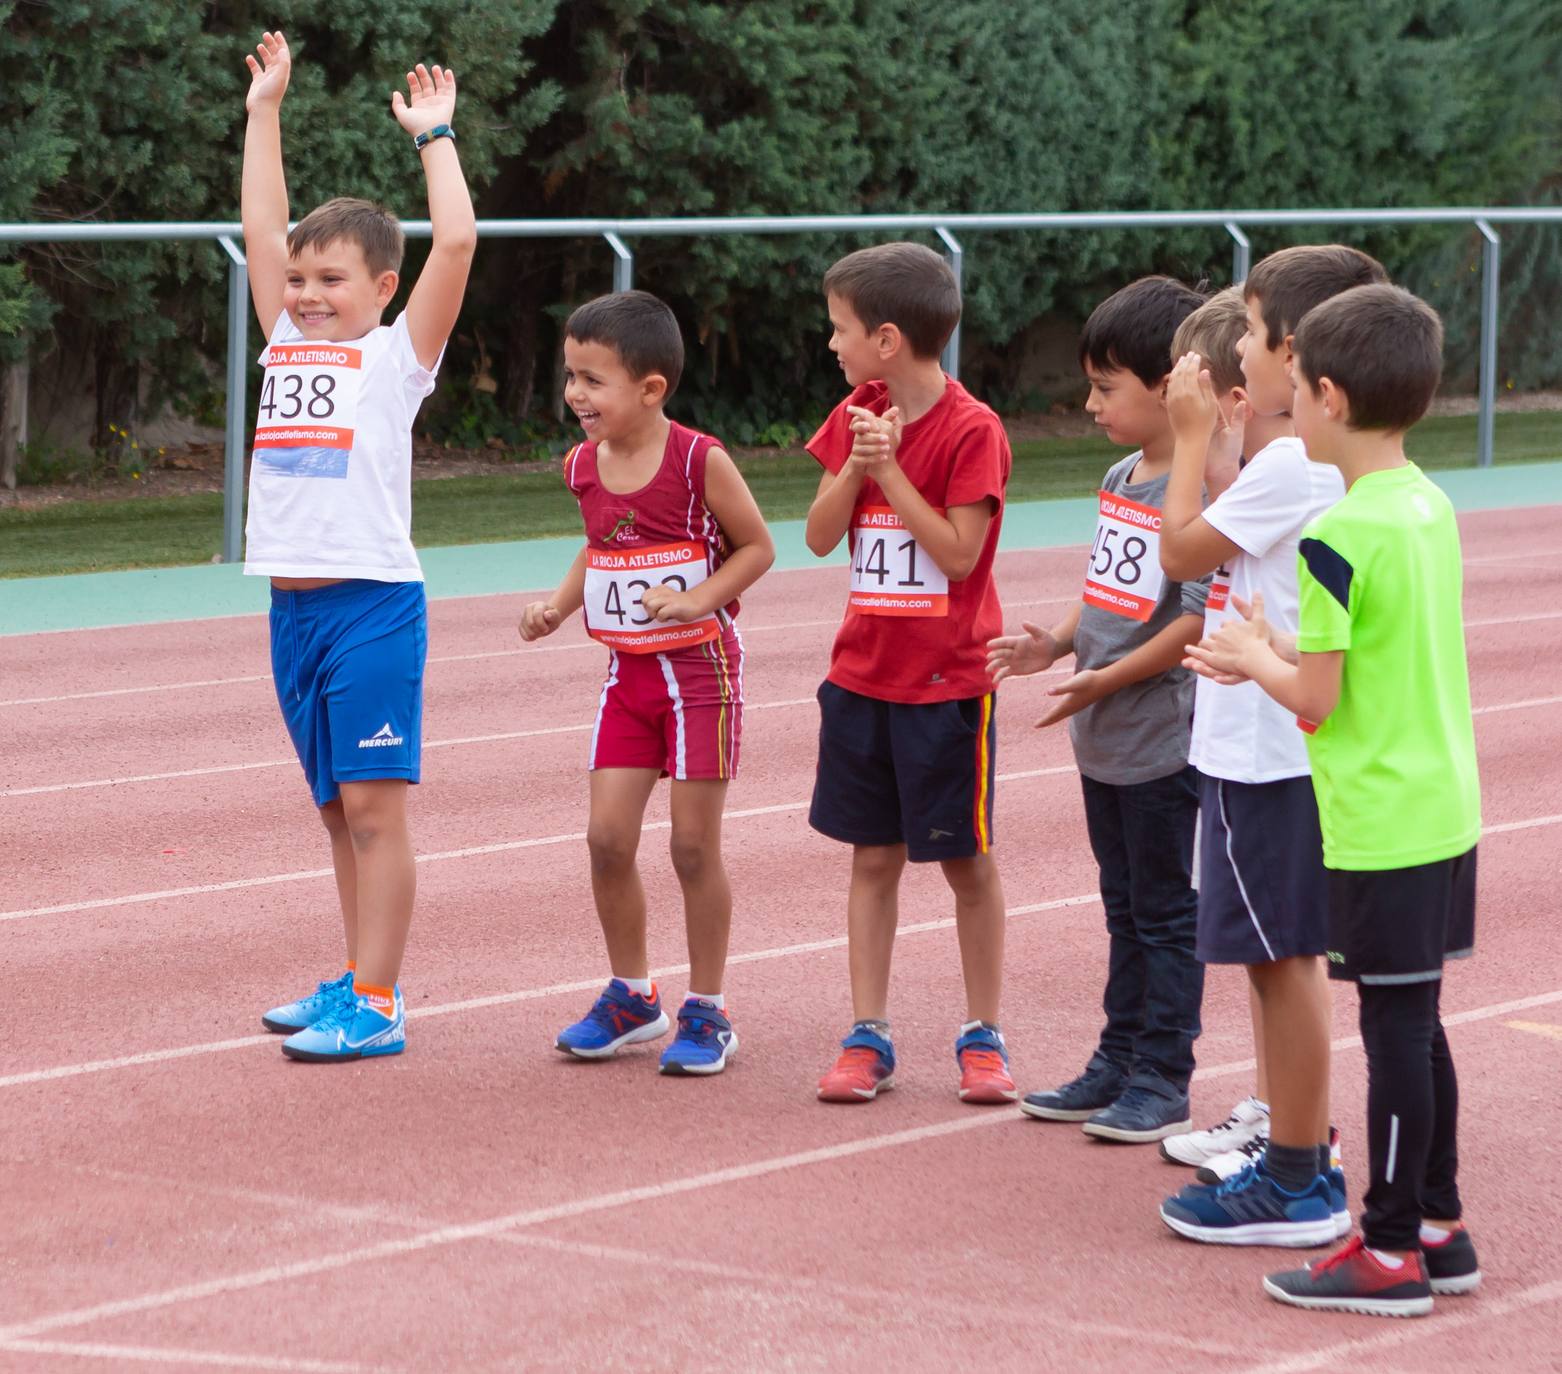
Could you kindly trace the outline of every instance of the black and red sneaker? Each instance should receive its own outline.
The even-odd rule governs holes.
[[[1432,1293],[1436,1295],[1457,1295],[1471,1292],[1479,1286],[1482,1278],[1474,1246],[1467,1230],[1461,1226],[1442,1241],[1429,1244],[1423,1240],[1421,1244],[1423,1259],[1428,1276]]]
[[[1272,1274],[1263,1280],[1264,1289],[1274,1299],[1303,1308],[1345,1311],[1377,1316],[1406,1317],[1430,1314],[1433,1307],[1432,1290],[1420,1255],[1412,1255],[1396,1270],[1379,1263],[1358,1235],[1331,1256],[1300,1269]]]

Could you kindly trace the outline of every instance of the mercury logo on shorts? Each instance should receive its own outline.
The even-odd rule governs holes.
[[[393,732],[391,725],[387,722],[379,731],[369,738],[359,739],[358,748],[392,747],[401,746],[404,742],[404,737]]]

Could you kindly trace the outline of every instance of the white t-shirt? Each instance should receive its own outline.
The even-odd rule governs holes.
[[[1267,620],[1274,629],[1294,634],[1298,623],[1298,541],[1306,524],[1346,494],[1339,469],[1310,461],[1299,438],[1283,437],[1272,441],[1246,464],[1233,484],[1202,512],[1207,522],[1242,550],[1214,574],[1205,611],[1205,634],[1214,634],[1226,620],[1239,615],[1228,599],[1234,595],[1250,603],[1255,591],[1263,592]],[[1305,737],[1292,714],[1268,697],[1255,682],[1225,687],[1202,677],[1198,678],[1189,761],[1204,775],[1245,783],[1261,783],[1310,774]]]
[[[249,482],[245,573],[264,576],[353,578],[389,582],[422,581],[423,573],[410,538],[412,424],[423,398],[433,391],[437,369],[424,369],[415,355],[404,315],[357,340],[334,342],[307,341],[284,310],[259,361],[266,369],[261,391]]]

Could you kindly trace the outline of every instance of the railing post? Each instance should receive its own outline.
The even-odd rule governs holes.
[[[1475,224],[1483,237],[1479,385],[1478,466],[1489,467],[1494,463],[1494,432],[1497,367],[1498,304],[1501,238],[1486,219],[1478,219]]]
[[[946,228],[938,226],[936,232],[946,249],[946,257],[955,279],[957,287],[961,287],[963,296],[963,251],[959,243]],[[945,374],[958,380],[961,336],[960,325],[958,321],[945,347],[941,361]]]
[[[613,277],[613,292],[623,292],[631,290],[633,286],[633,253],[617,233],[609,231],[603,235],[615,254]]]
[[[1250,240],[1235,221],[1227,221],[1224,227],[1234,241],[1233,254],[1233,273],[1232,280],[1234,285],[1241,285],[1249,274],[1251,263],[1251,249]]]
[[[229,259],[227,352],[222,562],[235,563],[242,557],[246,404],[246,381],[248,361],[247,329],[249,302],[247,263],[244,254],[231,238],[224,236],[218,240]]]

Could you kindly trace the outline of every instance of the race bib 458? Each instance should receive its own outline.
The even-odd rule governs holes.
[[[326,343],[273,345],[267,351],[254,440],[254,461],[267,471],[289,476],[346,478],[354,434],[362,368],[362,350]]]
[[[1084,603],[1141,622],[1148,622],[1159,599],[1165,580],[1159,557],[1161,514],[1157,509],[1102,490],[1100,497],[1098,525],[1087,568],[1083,596]]]
[[[890,506],[864,506],[854,516],[849,610],[861,614],[926,617],[942,617],[948,614],[948,578],[922,549]]]

